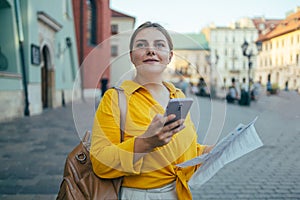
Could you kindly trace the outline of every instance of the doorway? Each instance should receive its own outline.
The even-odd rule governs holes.
[[[42,53],[43,65],[41,69],[41,79],[42,77],[41,83],[42,103],[43,109],[45,109],[53,106],[52,104],[53,94],[54,76],[54,72],[51,68],[51,64],[49,48],[46,46],[44,46],[42,50]]]

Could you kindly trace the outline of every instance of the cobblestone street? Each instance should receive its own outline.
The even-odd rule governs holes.
[[[300,96],[293,92],[281,92],[277,96],[263,96],[256,102],[252,102],[251,107],[242,107],[238,105],[227,105],[226,118],[222,133],[222,137],[240,123],[247,124],[257,116],[256,129],[263,142],[264,146],[225,166],[210,180],[201,188],[193,191],[194,199],[300,199],[300,124]],[[0,157],[0,199],[55,199],[62,177],[65,157],[79,141],[77,130],[91,129],[93,117],[88,111],[87,104],[77,102],[75,106],[82,119],[76,122],[76,128],[73,121],[72,105],[55,109],[45,110],[42,115],[22,118],[0,124],[0,144],[1,148]],[[199,98],[201,109],[199,134],[207,129],[209,122],[209,99]],[[89,102],[89,109],[93,103]]]

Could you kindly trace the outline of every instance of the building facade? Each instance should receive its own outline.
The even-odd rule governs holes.
[[[204,79],[208,84],[210,81],[210,73],[211,67],[208,60],[209,56],[209,49],[208,42],[206,39],[205,35],[201,33],[197,34],[196,33],[192,34],[182,34],[176,33],[171,32],[171,36],[174,44],[174,52],[172,60],[169,66],[174,71],[169,75],[172,82],[176,82],[180,80],[180,75],[186,78],[188,82],[195,84],[199,82],[200,77]]]
[[[258,42],[262,42],[262,48],[259,54],[258,59],[258,64],[255,75],[257,80],[261,80],[262,84],[266,84],[269,78],[274,88],[297,90],[299,91],[300,85],[300,17],[300,8],[298,7],[295,11],[286,17],[286,19],[280,21],[280,23],[271,31],[266,34],[259,36]]]
[[[111,44],[111,67],[110,86],[115,86],[121,83],[123,79],[129,78],[133,75],[134,67],[130,60],[129,50],[129,46],[130,38],[132,34],[135,24],[135,17],[119,12],[115,10],[110,10],[112,11],[111,22],[111,34],[112,36],[110,40]]]
[[[241,46],[245,41],[249,44],[249,48],[255,56],[252,56],[252,67],[250,71],[250,77],[253,78],[253,70],[256,66],[256,56],[257,51],[256,47],[255,42],[258,37],[258,32],[251,19],[249,18],[243,18],[232,24],[227,27],[210,27],[210,44],[212,64],[216,62],[216,58],[218,58],[216,69],[214,76],[217,80],[216,87],[228,87],[231,83],[231,79],[235,78],[237,82],[241,82],[244,77],[248,82],[248,71],[249,73],[248,60],[243,54]]]
[[[80,89],[73,90],[73,86],[75,79],[78,66],[77,52],[73,18],[72,4],[71,0],[55,0],[50,3],[48,1],[30,0],[1,0],[0,8],[0,13],[1,19],[6,19],[0,21],[1,26],[6,28],[1,30],[0,45],[0,106],[1,114],[0,121],[8,120],[26,115],[31,115],[40,114],[45,108],[53,108],[64,105],[72,100],[72,95],[75,99],[80,97]]]
[[[111,48],[109,39],[111,35],[111,11],[109,7],[109,0],[72,0],[73,4],[74,20],[76,32],[76,39],[78,46],[78,61],[80,65],[80,74],[82,81],[82,86],[84,97],[93,97],[101,86],[101,82],[107,82],[110,76],[110,62]]]

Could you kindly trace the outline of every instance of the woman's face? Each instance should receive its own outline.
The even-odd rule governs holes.
[[[146,28],[140,31],[136,36],[133,42],[133,48],[130,56],[132,63],[136,66],[137,70],[142,70],[148,73],[153,72],[159,73],[163,72],[167,65],[170,61],[174,53],[171,51],[166,38],[160,31],[155,28],[150,28]]]

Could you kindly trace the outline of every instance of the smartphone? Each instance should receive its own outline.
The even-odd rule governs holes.
[[[175,118],[170,121],[169,121],[164,125],[167,125],[171,123],[180,119],[185,119],[190,109],[193,102],[193,99],[191,98],[173,98],[175,99],[170,99],[166,109],[166,111],[164,115],[167,116],[171,114],[175,114],[176,116]]]

